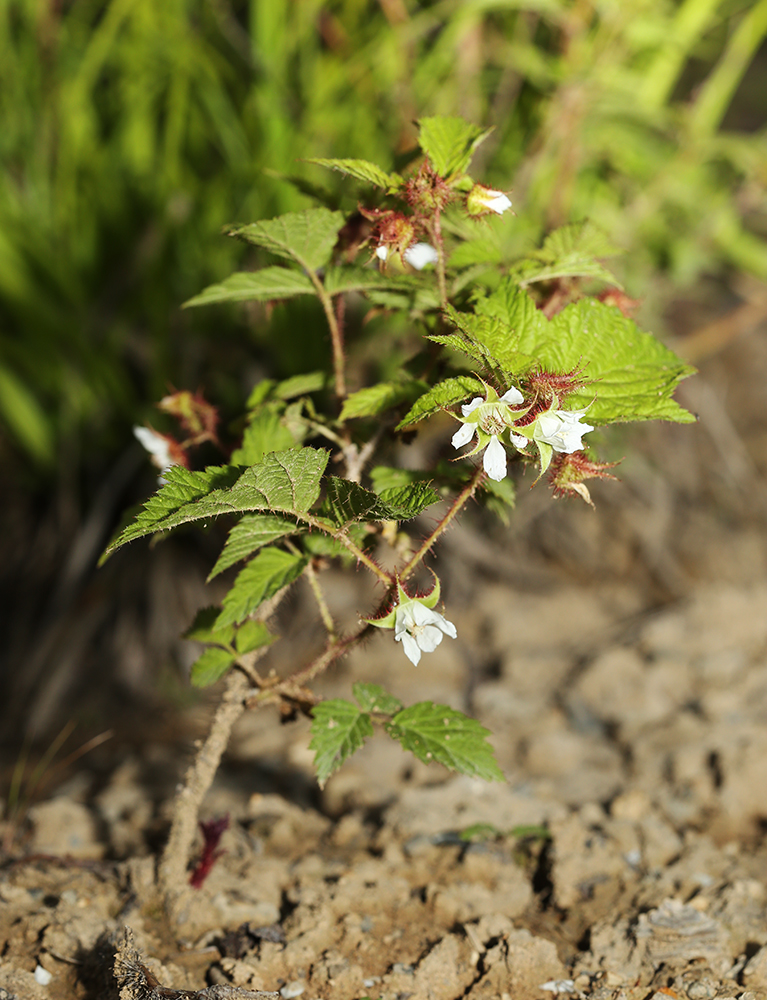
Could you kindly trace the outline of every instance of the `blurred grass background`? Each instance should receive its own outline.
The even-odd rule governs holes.
[[[5,644],[0,665],[7,675],[25,665],[20,706],[59,654],[65,619],[82,594],[96,555],[143,462],[129,433],[170,386],[196,389],[235,411],[254,372],[254,335],[242,313],[217,309],[180,311],[180,303],[237,268],[244,249],[219,235],[222,224],[268,217],[311,204],[305,195],[278,174],[299,175],[331,189],[350,208],[357,197],[340,178],[298,161],[301,157],[359,156],[388,165],[414,145],[416,117],[455,113],[496,130],[475,158],[471,173],[489,185],[512,191],[520,252],[557,224],[589,217],[627,250],[620,275],[660,335],[672,301],[694,299],[701,284],[715,282],[733,302],[744,276],[767,282],[767,0],[156,0],[5,0],[0,6],[0,469],[2,483]],[[259,342],[267,369],[285,364]]]

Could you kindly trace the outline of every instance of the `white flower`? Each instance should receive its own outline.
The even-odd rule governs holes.
[[[505,193],[489,188],[481,184],[475,184],[467,198],[467,208],[470,215],[476,217],[492,212],[500,215],[512,207],[512,203]]]
[[[426,266],[430,264],[436,264],[438,260],[438,254],[435,248],[427,243],[418,242],[406,249],[403,255],[405,261],[418,271],[422,270]]]
[[[453,436],[451,442],[454,448],[458,449],[469,443],[476,433],[479,442],[475,451],[485,445],[483,460],[483,467],[488,477],[499,482],[507,475],[506,451],[498,435],[509,429],[510,419],[508,411],[510,406],[524,403],[524,398],[517,388],[512,387],[499,399],[476,397],[461,407],[463,418],[472,418],[463,423]],[[524,448],[528,443],[526,438],[509,430],[511,441],[517,448]]]
[[[407,656],[415,666],[419,663],[422,652],[433,652],[441,642],[444,634],[456,639],[457,633],[455,626],[438,613],[416,600],[412,600],[401,604],[396,610],[395,619],[395,640],[403,643],[403,648]]]
[[[489,189],[485,194],[483,200],[486,207],[492,211],[500,215],[512,207],[512,203],[508,197],[502,192]]]
[[[565,411],[561,410],[544,412],[537,419],[534,434],[534,440],[549,444],[556,452],[570,454],[582,449],[582,435],[594,430],[593,426],[579,422],[587,410],[579,410]]]
[[[150,455],[153,463],[162,472],[175,463],[171,456],[169,440],[163,435],[146,426],[134,426],[133,431],[134,435]]]

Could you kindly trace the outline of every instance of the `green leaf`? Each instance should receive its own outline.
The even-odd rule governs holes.
[[[117,548],[135,539],[154,532],[168,530],[182,524],[223,514],[262,510],[283,512],[296,515],[306,512],[319,499],[320,481],[329,457],[328,452],[310,447],[266,454],[260,463],[242,472],[234,467],[213,468],[202,472],[191,472],[178,466],[171,467],[166,473],[167,484],[149,500],[133,522],[120,532],[107,548],[101,562]],[[232,478],[239,474],[239,478],[231,485]],[[228,484],[223,488],[216,488],[220,484]]]
[[[427,339],[465,355],[477,364],[483,366],[493,364],[494,360],[485,348],[469,335],[448,334],[446,335],[428,335]],[[448,314],[452,313],[452,307],[448,307]],[[461,317],[465,314],[455,314]]]
[[[395,697],[386,692],[383,688],[376,684],[356,682],[352,687],[353,694],[363,711],[388,715],[393,715],[402,710],[402,703]]]
[[[246,620],[237,630],[235,643],[238,654],[242,655],[272,643],[278,638],[270,632],[264,622],[253,620]]]
[[[201,472],[188,470],[180,466],[172,466],[164,472],[166,484],[147,501],[134,520],[117,532],[100,559],[100,565],[115,550],[128,542],[161,529],[157,527],[170,520],[170,527],[195,518],[186,516],[176,520],[181,510],[197,509],[196,505],[205,500],[210,493],[217,492],[233,483],[241,471],[230,466],[208,468]],[[200,513],[199,517],[205,517],[208,513]]]
[[[365,739],[373,734],[373,727],[369,714],[362,711],[350,702],[342,699],[332,699],[318,704],[312,710],[313,719],[311,730],[313,735],[309,747],[315,751],[315,763],[319,786],[323,787],[329,776],[335,771],[357,750],[363,746]]]
[[[274,387],[274,396],[279,399],[286,400],[305,395],[324,389],[328,381],[327,374],[319,370],[293,376],[280,382]]]
[[[330,476],[327,480],[326,495],[322,513],[331,518],[334,523],[340,526],[359,520],[388,520],[387,509],[378,496],[355,482],[338,477]]]
[[[271,396],[276,385],[275,381],[271,379],[261,379],[253,388],[246,402],[246,408],[248,411],[258,409]]]
[[[235,657],[230,653],[218,647],[212,646],[205,650],[191,668],[191,684],[196,687],[206,687],[215,683],[228,671],[235,661]]]
[[[308,561],[305,557],[276,548],[270,547],[262,551],[243,568],[222,603],[222,609],[215,627],[220,629],[230,624],[240,622],[284,586],[292,582],[300,575]]]
[[[480,723],[449,707],[428,702],[421,702],[402,710],[386,725],[387,732],[420,760],[426,762],[437,761],[452,770],[489,780],[505,781],[504,777],[494,758],[493,751],[486,738],[490,733]]]
[[[477,302],[475,314],[450,311],[449,316],[467,336],[482,344],[506,371],[521,375],[536,365],[553,372],[566,372],[581,367],[589,384],[568,397],[568,410],[589,407],[586,421],[595,424],[655,419],[689,423],[695,418],[670,398],[678,383],[695,371],[650,334],[642,331],[616,308],[592,298],[583,298],[565,308],[550,321],[538,310],[530,296],[508,277],[490,296]]]
[[[483,130],[461,118],[437,116],[419,119],[419,144],[438,174],[446,180],[465,174],[475,149],[490,135],[492,129]]]
[[[231,464],[241,466],[252,466],[261,461],[265,454],[292,448],[299,442],[283,421],[284,405],[272,403],[253,416],[244,432],[241,446],[231,454]]]
[[[478,394],[484,396],[485,388],[480,381],[470,376],[457,376],[438,383],[418,399],[409,412],[397,426],[397,430],[407,427],[449,406],[460,402],[470,396]]]
[[[379,494],[381,502],[385,505],[389,515],[388,520],[402,521],[412,519],[429,506],[439,501],[440,497],[427,482],[415,482],[411,484],[387,488]]]
[[[696,371],[685,363],[649,333],[643,332],[617,309],[590,298],[584,298],[566,308],[549,323],[542,343],[536,344],[528,331],[524,331],[518,340],[522,352],[534,354],[544,367],[552,371],[567,371],[584,364],[584,376],[592,382],[568,398],[568,409],[578,409],[591,405],[585,419],[592,424],[661,419],[684,423],[695,422],[695,417],[670,398],[679,382]]]
[[[184,634],[184,639],[205,643],[214,643],[225,647],[230,646],[236,631],[232,625],[222,629],[215,628],[220,609],[216,607],[207,607],[199,610],[192,625]]]
[[[400,380],[383,382],[373,386],[364,388],[349,395],[345,400],[339,419],[343,421],[360,417],[375,416],[404,402],[413,402],[427,387],[426,383],[418,379]]]
[[[330,168],[361,181],[383,188],[388,192],[393,192],[402,186],[403,180],[401,176],[395,173],[389,174],[377,165],[368,161],[360,159],[342,159],[308,158],[306,162]]]
[[[307,294],[316,295],[316,290],[309,278],[301,272],[283,267],[272,266],[256,271],[236,272],[222,282],[208,286],[200,293],[184,303],[183,308],[202,306],[220,302],[263,301],[288,298],[297,295]]]
[[[405,275],[390,275],[371,268],[364,268],[347,265],[345,266],[329,266],[326,271],[324,281],[326,291],[330,296],[356,291],[389,290],[403,289],[407,291],[411,286]]]
[[[344,526],[354,521],[394,520],[398,521],[411,519],[431,504],[438,501],[439,497],[428,484],[420,482],[388,490],[380,496],[362,487],[357,483],[337,477],[328,477],[325,508],[337,525]]]
[[[232,529],[221,553],[208,578],[210,580],[239,561],[248,557],[261,548],[282,537],[298,533],[303,530],[298,524],[277,515],[263,514],[245,515]]]
[[[601,280],[617,287],[622,287],[615,276],[599,262],[598,258],[612,257],[623,252],[610,242],[606,234],[589,220],[564,226],[550,234],[545,240],[541,249],[532,253],[512,269],[511,273],[522,286],[535,282],[566,277],[586,277]]]
[[[309,270],[315,271],[328,263],[338,238],[338,233],[345,221],[344,213],[331,211],[325,208],[316,208],[285,214],[274,219],[243,225],[227,226],[226,233],[262,247],[279,256],[293,259]]]

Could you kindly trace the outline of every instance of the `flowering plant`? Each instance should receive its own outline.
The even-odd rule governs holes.
[[[514,225],[508,195],[475,182],[467,172],[473,151],[489,134],[458,118],[426,118],[419,122],[420,154],[411,172],[401,176],[361,159],[312,160],[366,186],[362,204],[346,213],[326,205],[228,229],[229,233],[279,260],[257,270],[236,273],[186,303],[192,307],[228,302],[268,302],[314,297],[323,313],[331,342],[328,368],[256,383],[248,399],[241,440],[220,465],[191,469],[190,455],[196,444],[219,445],[216,414],[202,396],[178,392],[161,404],[182,424],[181,441],[146,429],[136,432],[161,467],[164,485],[108,547],[107,554],[134,539],[216,517],[230,520],[229,536],[210,576],[241,566],[220,606],[202,611],[187,636],[208,646],[190,673],[193,685],[205,686],[227,677],[221,708],[180,793],[159,876],[168,900],[177,899],[191,848],[197,807],[213,776],[234,720],[247,707],[276,704],[287,719],[298,710],[311,714],[316,769],[321,784],[380,726],[417,757],[490,780],[503,779],[481,725],[446,706],[423,702],[408,706],[376,684],[353,684],[354,700],[317,698],[310,682],[376,630],[387,630],[414,666],[457,629],[439,610],[440,581],[420,596],[411,587],[444,532],[472,498],[501,514],[514,506],[514,482],[527,466],[548,477],[556,495],[577,495],[591,503],[585,480],[611,476],[583,438],[612,423],[658,419],[687,422],[695,419],[671,399],[675,386],[693,370],[616,307],[586,293],[589,286],[621,288],[602,261],[616,252],[604,235],[587,223],[565,226],[521,261],[504,256],[504,236]],[[268,619],[287,588],[303,575],[314,593],[327,636],[323,651],[286,678],[260,672],[256,666],[275,640]],[[322,592],[322,570],[335,561],[366,570],[380,585],[379,607],[363,611],[357,630],[341,635]],[[450,436],[449,423],[423,469],[386,464],[424,421],[444,419],[445,413],[461,424]],[[379,326],[379,370],[363,384],[354,344],[364,339],[347,318],[351,304]],[[380,554],[395,535],[397,567],[386,570]],[[415,518],[439,504],[439,512],[424,535]]]

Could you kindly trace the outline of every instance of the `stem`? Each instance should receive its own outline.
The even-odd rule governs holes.
[[[474,494],[485,475],[483,467],[479,464],[469,482],[455,499],[445,515],[437,525],[432,533],[424,540],[419,548],[399,573],[399,578],[402,582],[409,577],[467,502]]]
[[[335,625],[323,593],[319,584],[318,576],[310,560],[304,570],[304,573],[315,596],[323,623],[330,639],[336,641],[337,635]]]
[[[437,272],[440,298],[443,311],[446,310],[448,305],[445,264],[444,243],[441,228],[440,210],[436,209],[433,217],[431,229],[438,256],[437,267]]]
[[[340,399],[344,399],[346,395],[344,350],[343,343],[343,334],[333,304],[332,298],[328,294],[322,282],[312,268],[306,268],[308,275],[314,286],[324,309],[331,337],[335,382],[335,394]]]
[[[207,737],[198,750],[175,797],[170,833],[158,865],[158,885],[169,917],[174,924],[182,922],[185,916],[190,892],[187,868],[197,830],[199,809],[212,783],[229,740],[233,726],[245,710],[247,693],[252,680],[245,671],[235,668],[227,676],[225,690],[211,723]],[[287,591],[286,586],[261,606],[258,618],[264,621],[271,616]],[[248,654],[248,664],[252,671],[256,663],[267,651],[269,647],[263,647]]]
[[[343,529],[336,531],[328,531],[328,524],[314,517],[310,514],[300,514],[302,521],[328,534],[342,545],[351,553],[382,582],[389,586],[394,582],[391,574],[384,570],[351,539],[344,533]]]

